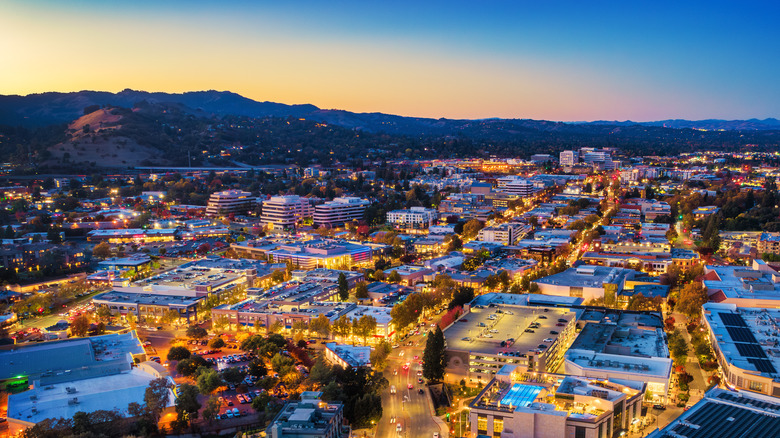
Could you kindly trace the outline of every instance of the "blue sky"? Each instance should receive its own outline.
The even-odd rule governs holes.
[[[430,2],[312,1],[266,2],[146,1],[124,2],[7,1],[0,4],[0,56],[6,57],[6,68],[0,70],[0,94],[12,94],[89,89],[116,91],[126,88],[178,92],[202,89],[230,90],[257,100],[314,104],[322,107],[434,117],[510,117],[561,120],[630,119],[634,120],[780,117],[780,26],[776,25],[780,10],[777,2],[606,2],[598,1]]]

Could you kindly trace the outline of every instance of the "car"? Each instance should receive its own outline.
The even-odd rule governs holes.
[[[234,417],[238,417],[239,415],[239,410],[237,408],[233,408],[232,412],[233,412]]]
[[[684,407],[684,411],[690,410],[689,409],[693,406],[689,404],[688,404]]]
[[[422,376],[422,370],[418,370],[416,374],[418,376]]]
[[[433,432],[433,438],[440,438],[440,436],[439,432]]]
[[[392,394],[396,394],[396,388],[393,384],[390,388],[390,393]]]
[[[414,357],[415,360],[419,359],[419,357],[420,356],[416,355]]]
[[[468,319],[463,318],[457,321],[461,322],[468,322]]]
[[[163,327],[161,326],[159,326],[157,327],[156,328],[157,331],[162,331],[163,329]]]
[[[227,405],[230,406],[234,406],[234,403],[232,401],[228,400]]]
[[[535,331],[529,328],[530,329],[525,329],[524,332],[529,333],[535,333]]]
[[[558,331],[552,330],[551,329],[550,334],[554,335],[558,335],[559,333]]]
[[[395,423],[396,420],[394,416],[390,418],[390,422],[391,424]]]
[[[403,357],[405,353],[403,350],[399,352],[399,357]]]
[[[414,385],[411,383],[410,382],[407,386],[408,389],[413,389]]]
[[[556,326],[563,327],[566,325],[563,323],[557,323]]]
[[[227,410],[225,414],[227,418],[233,418],[233,414],[231,410]]]
[[[418,377],[418,383],[422,384],[423,383],[423,379],[420,377]]]
[[[396,426],[396,430],[398,433],[402,432],[403,428],[402,429],[402,425],[401,423],[397,423]]]
[[[418,390],[418,393],[422,395],[423,393],[424,395],[424,390],[425,389],[421,388]]]
[[[541,315],[540,314],[539,319],[547,319],[547,316],[543,315]]]
[[[544,342],[551,342],[555,341],[551,338],[547,338],[542,341]]]
[[[666,410],[666,406],[662,404],[656,404],[652,406],[654,407],[652,408],[659,410]]]
[[[395,344],[391,347],[394,349],[398,348],[401,346],[397,344]]]
[[[393,372],[393,375],[397,375],[398,374],[398,370],[396,368]]]

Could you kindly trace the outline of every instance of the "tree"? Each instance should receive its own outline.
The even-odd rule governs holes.
[[[95,258],[101,259],[105,259],[111,256],[111,250],[110,245],[106,242],[101,242],[94,247],[92,253]]]
[[[386,340],[382,340],[371,352],[370,357],[372,368],[378,371],[382,371],[387,365],[387,358],[391,351],[391,346]]]
[[[393,270],[389,276],[387,277],[387,281],[393,283],[399,283],[402,279],[398,271],[397,270]]]
[[[106,306],[99,306],[95,312],[95,314],[98,318],[99,320],[103,321],[107,321],[111,319],[112,315],[110,309]]]
[[[293,359],[287,356],[278,353],[272,357],[271,361],[272,369],[276,372],[283,377],[293,371],[294,362]]]
[[[215,337],[209,341],[209,347],[213,349],[219,349],[224,347],[225,345],[225,341],[220,337]]]
[[[179,386],[178,392],[178,396],[176,400],[176,409],[178,416],[177,420],[183,424],[188,424],[193,419],[198,419],[198,412],[201,407],[201,405],[198,400],[199,391],[197,387],[188,383],[184,383]]]
[[[191,338],[196,339],[202,339],[209,335],[208,334],[207,330],[203,328],[196,325],[192,325],[187,328],[186,335]]]
[[[248,374],[257,378],[263,377],[263,376],[267,375],[267,369],[263,361],[258,359],[254,359],[249,363],[248,370]]]
[[[364,315],[359,318],[361,319],[356,319],[353,326],[353,332],[358,336],[362,337],[365,345],[367,343],[367,339],[370,335],[374,333],[377,325],[376,319],[372,316],[368,315]]]
[[[208,395],[214,391],[218,388],[223,385],[222,379],[217,371],[213,369],[204,369],[198,376],[196,380],[197,386],[200,392],[200,393]],[[227,368],[230,369],[236,369],[234,368]]]
[[[321,337],[326,338],[329,334],[331,330],[330,321],[325,314],[320,314],[318,317],[310,321],[309,325],[309,329],[317,334]]]
[[[367,299],[369,298],[369,294],[367,286],[366,286],[365,282],[360,282],[357,286],[355,290],[355,295],[357,299]]]
[[[212,396],[207,399],[206,405],[202,412],[203,413],[203,417],[207,420],[209,424],[212,424],[213,420],[216,419],[218,414],[221,407],[221,403],[217,397]]]
[[[225,382],[230,383],[234,385],[238,385],[244,378],[246,374],[237,367],[229,367],[222,370],[221,373],[222,378]]]
[[[85,315],[80,315],[73,320],[70,325],[70,330],[73,335],[79,337],[85,336],[89,329],[90,325],[89,318]]]
[[[432,382],[437,382],[443,380],[446,364],[446,354],[443,334],[440,327],[437,326],[435,330],[430,332],[427,339],[425,349],[423,353],[423,377]]]
[[[171,324],[178,320],[180,316],[178,311],[174,309],[170,309],[166,311],[165,311],[161,317],[160,320],[163,324]]]
[[[138,318],[135,313],[129,312],[125,315],[125,318],[131,329],[134,330],[137,328],[137,324]]]
[[[460,286],[455,292],[448,306],[448,310],[452,310],[456,307],[464,305],[471,302],[475,298],[474,289],[470,287]]]
[[[463,243],[460,237],[455,234],[451,234],[453,235],[448,235],[445,239],[444,243],[447,245],[446,250],[448,252],[457,251],[461,249]]]
[[[351,330],[351,325],[349,320],[346,315],[342,315],[333,323],[332,330],[337,336],[341,336],[343,340],[350,334]]]
[[[186,347],[182,346],[175,346],[170,348],[166,358],[169,360],[174,360],[178,361],[190,358],[191,353]]]
[[[691,317],[699,315],[702,309],[702,305],[707,302],[708,298],[706,290],[701,282],[693,282],[688,284],[681,290],[678,302],[677,303],[677,310]]]
[[[338,293],[340,301],[347,301],[349,297],[349,289],[346,277],[344,273],[340,271],[338,278]]]
[[[154,425],[158,422],[161,413],[168,405],[170,397],[170,389],[168,380],[165,378],[158,378],[149,382],[149,384],[145,390],[144,397],[145,406],[153,420]]]
[[[472,219],[464,224],[463,229],[463,237],[468,240],[472,240],[476,237],[478,233],[484,226],[478,219]]]

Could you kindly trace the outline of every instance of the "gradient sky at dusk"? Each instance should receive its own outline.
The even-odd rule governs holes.
[[[0,94],[25,94],[52,91],[131,89],[174,92],[214,89],[232,91],[256,100],[289,103],[311,103],[320,107],[432,117],[467,118],[502,117],[560,120],[635,120],[780,117],[780,1],[685,2],[649,1],[348,1],[57,1],[0,1]]]

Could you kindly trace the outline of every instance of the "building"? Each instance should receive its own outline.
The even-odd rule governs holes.
[[[477,236],[477,240],[486,242],[499,243],[508,246],[512,245],[531,231],[531,227],[523,224],[508,222],[484,228],[479,231]]]
[[[539,288],[540,293],[551,295],[580,297],[587,301],[604,298],[606,290],[616,294],[624,288],[626,280],[634,277],[638,271],[623,268],[586,265],[570,268],[563,272],[539,279],[534,282]]]
[[[695,438],[766,437],[776,437],[780,428],[780,401],[776,398],[758,394],[739,391],[735,392],[715,387],[704,393],[704,398],[683,413],[662,429],[653,431],[646,438],[677,438],[682,437]]]
[[[733,388],[779,397],[780,391],[780,351],[777,347],[780,334],[780,310],[776,309],[739,307],[733,304],[707,303],[703,306],[703,320],[718,361],[722,368],[724,377]]]
[[[386,245],[372,245],[334,239],[317,239],[307,240],[295,239],[279,241],[256,240],[233,243],[231,247],[236,253],[238,257],[256,259],[265,259],[279,263],[285,263],[289,262],[301,269],[308,270],[316,268],[347,269],[372,262],[375,253],[381,254]]]
[[[711,302],[734,304],[740,307],[752,307],[775,308],[780,307],[780,274],[761,260],[755,259],[751,268],[739,266],[727,266],[705,265],[703,282]]]
[[[366,207],[371,203],[367,200],[354,197],[341,197],[333,199],[333,201],[323,203],[315,206],[313,220],[315,226],[337,227],[351,221],[361,219]]]
[[[520,367],[513,365],[505,365],[494,379],[490,381],[470,405],[471,436],[525,438],[572,437],[579,438],[609,438],[615,436],[620,430],[625,429],[637,418],[642,416],[642,402],[645,384],[630,381],[593,379],[542,373],[528,373]]]
[[[133,243],[170,242],[175,240],[178,234],[178,230],[174,228],[166,229],[139,229],[129,228],[127,229],[99,229],[91,231],[87,234],[87,241],[106,241],[110,243]]]
[[[560,166],[565,167],[570,167],[576,165],[578,162],[578,155],[577,151],[572,151],[568,150],[560,152],[559,156],[559,160]]]
[[[769,253],[770,254],[780,254],[780,233],[773,233],[765,232],[760,234],[757,244],[757,249],[759,254]]]
[[[257,199],[249,192],[238,190],[227,190],[225,191],[212,193],[209,198],[206,209],[206,214],[210,216],[222,216],[230,214],[244,214],[249,211],[254,209],[257,204]]]
[[[289,230],[294,229],[297,223],[301,222],[305,218],[312,217],[314,210],[308,199],[293,195],[288,196],[275,196],[263,202],[262,206],[261,223],[273,230]]]
[[[522,197],[528,197],[534,194],[534,184],[528,180],[515,175],[514,175],[497,179],[498,191]]]
[[[115,409],[126,415],[129,402],[143,403],[146,386],[159,375],[148,372],[143,366],[146,354],[135,332],[126,333],[0,347],[0,383],[13,394],[8,396],[8,421],[10,430],[16,433],[48,418],[70,418],[77,412],[89,412]],[[175,400],[171,393],[170,404]]]
[[[299,401],[288,402],[276,416],[266,430],[266,435],[271,438],[342,438],[349,437],[351,433],[350,427],[344,424],[344,409],[341,403],[321,401],[322,392],[312,391],[303,391]]]
[[[371,347],[365,346],[357,346],[346,344],[338,344],[334,342],[326,343],[324,354],[324,358],[334,365],[338,365],[344,368],[350,368],[371,367],[370,361]]]
[[[576,314],[573,310],[565,308],[531,307],[522,305],[490,303],[486,306],[474,305],[460,318],[444,330],[444,335],[447,342],[447,362],[445,381],[457,383],[464,378],[469,385],[488,383],[505,364],[513,364],[528,372],[554,372],[562,364],[565,351],[575,338]]]
[[[397,228],[409,230],[426,230],[435,223],[438,217],[438,212],[434,209],[430,209],[422,207],[412,207],[409,209],[397,210],[391,211],[387,213],[387,222]]]

